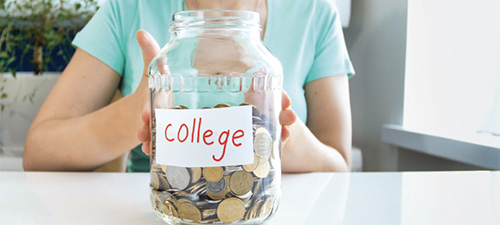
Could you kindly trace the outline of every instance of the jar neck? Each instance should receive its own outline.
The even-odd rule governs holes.
[[[247,38],[251,39],[255,38],[259,39],[261,30],[259,14],[251,11],[231,10],[196,10],[194,11],[185,11],[174,13],[171,25],[170,26],[170,31],[174,38],[191,37],[197,36],[200,37],[230,37]]]

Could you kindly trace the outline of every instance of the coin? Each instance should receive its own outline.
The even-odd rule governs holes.
[[[260,124],[258,125],[262,124],[262,121],[260,117],[253,116],[252,119],[252,123],[255,124]]]
[[[221,103],[216,105],[213,107],[216,108],[230,107],[230,105],[229,104]]]
[[[179,217],[184,219],[193,221],[194,222],[199,222],[202,218],[202,216],[200,210],[195,206],[191,203],[189,203],[185,202],[180,205],[178,209],[178,213]]]
[[[257,212],[259,208],[262,203],[262,200],[259,199],[255,201],[249,210],[248,209],[245,218],[246,220],[251,219],[252,219],[256,218]]]
[[[233,173],[230,178],[230,183],[229,181],[230,188],[235,195],[241,196],[247,193],[252,189],[253,185],[253,178],[252,176],[249,172],[242,170]]]
[[[269,174],[270,168],[269,162],[267,161],[263,164],[259,164],[259,165],[254,172],[253,170],[254,175],[260,178],[264,178],[265,177]]]
[[[252,107],[252,116],[257,117],[261,116],[260,115],[260,112],[259,111],[254,105],[244,102],[245,103],[241,103],[240,106],[251,105]]]
[[[202,182],[199,182],[193,185],[186,190],[187,191],[190,193],[196,194],[203,191],[204,187],[205,187],[206,183],[205,181],[200,181]]]
[[[229,182],[229,175],[225,175],[221,180],[225,180],[224,181],[226,185],[224,186],[226,187],[224,191],[220,193],[212,193],[207,187],[206,195],[213,200],[220,200],[225,198],[227,193],[231,192],[230,191],[229,185],[227,185]]]
[[[216,211],[216,209],[214,208],[212,209],[206,209],[202,211],[203,218],[204,217],[208,217],[214,215],[215,215]]]
[[[240,199],[232,197],[233,198],[229,198],[222,201],[217,208],[217,216],[222,222],[227,223],[235,222],[240,220],[243,219],[245,212],[245,207],[243,203]]]
[[[166,172],[167,165],[160,165],[160,167],[163,173],[167,173]]]
[[[249,164],[243,165],[243,169],[249,172],[253,172],[257,167],[259,164],[259,158],[255,153],[254,155],[254,160],[252,164]]]
[[[166,176],[167,180],[171,187],[182,190],[186,188],[189,185],[191,178],[187,169],[183,167],[169,166],[168,168],[167,166]]]
[[[192,167],[194,168],[190,168],[191,172],[191,176],[192,178],[191,183],[195,183],[197,181],[201,178],[201,173],[202,175],[201,168],[199,167]]]
[[[178,217],[178,215],[177,211],[173,205],[168,201],[164,201],[166,202],[163,202],[163,213],[169,216],[171,216]]]
[[[158,190],[160,187],[160,181],[159,177],[157,173],[152,172],[150,175],[151,176],[151,180],[150,184],[154,189]]]
[[[168,183],[164,174],[162,174],[158,176],[159,178],[160,185],[159,186],[159,190],[165,190],[170,189],[170,185]]]
[[[226,189],[226,180],[224,179],[220,179],[219,181],[215,182],[207,182],[206,187],[207,185],[207,191],[209,191],[214,194],[218,194],[223,193]]]
[[[226,192],[218,193],[219,194],[211,193],[211,192],[207,190],[207,192],[206,193],[209,198],[213,200],[220,200],[226,197]]]
[[[273,202],[274,198],[272,197],[268,197],[265,201],[264,203],[260,209],[259,213],[259,217],[268,217],[271,212],[273,208]]]
[[[175,107],[178,107],[182,109],[188,109],[188,107],[184,105],[180,104]]]
[[[175,200],[175,201],[174,203],[175,207],[179,208],[181,204],[182,205],[184,203],[191,203],[191,201],[187,199],[183,198],[182,198]]]
[[[255,131],[254,142],[254,146],[255,154],[267,160],[269,157],[272,149],[272,145],[273,141],[271,136],[265,127],[260,127]]]
[[[209,182],[216,182],[220,180],[223,176],[224,172],[222,168],[223,167],[207,167],[203,168],[203,177]]]

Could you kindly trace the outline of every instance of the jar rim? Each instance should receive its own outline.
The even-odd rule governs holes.
[[[260,17],[258,13],[253,11],[239,10],[224,10],[219,9],[215,10],[195,10],[175,12],[172,16],[171,28],[170,32],[181,31],[188,29],[202,29],[206,30],[225,29],[252,30],[256,31],[258,34],[260,31]]]
[[[259,14],[257,12],[245,10],[233,10],[217,9],[212,10],[191,10],[175,12],[172,17],[173,21],[180,21],[201,19],[206,18],[204,19],[211,18],[237,18],[250,21],[254,21],[259,22],[260,20]]]

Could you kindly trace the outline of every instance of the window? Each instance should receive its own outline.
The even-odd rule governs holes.
[[[487,131],[491,133],[500,133],[500,37],[500,1],[479,0],[475,1],[457,0],[453,1],[441,0],[428,1],[410,0],[408,4],[408,23],[405,89],[404,128],[460,139],[476,139],[480,136],[478,131]],[[488,136],[487,138],[492,145],[500,146],[500,137]]]

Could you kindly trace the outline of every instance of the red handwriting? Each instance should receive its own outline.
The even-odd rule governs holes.
[[[224,158],[229,140],[232,145],[237,148],[243,145],[237,140],[245,136],[245,132],[241,129],[237,129],[233,134],[230,129],[221,131],[217,138],[213,139],[214,131],[211,129],[202,129],[202,117],[198,118],[193,118],[193,122],[191,128],[185,123],[180,124],[177,128],[171,123],[167,124],[164,132],[165,138],[168,142],[173,142],[177,141],[181,143],[200,143],[209,146],[214,144],[216,139],[218,144],[222,147],[222,153],[220,157],[216,157],[215,155],[211,155],[213,160],[219,162]],[[167,132],[170,128],[177,132],[173,137],[168,137]]]

